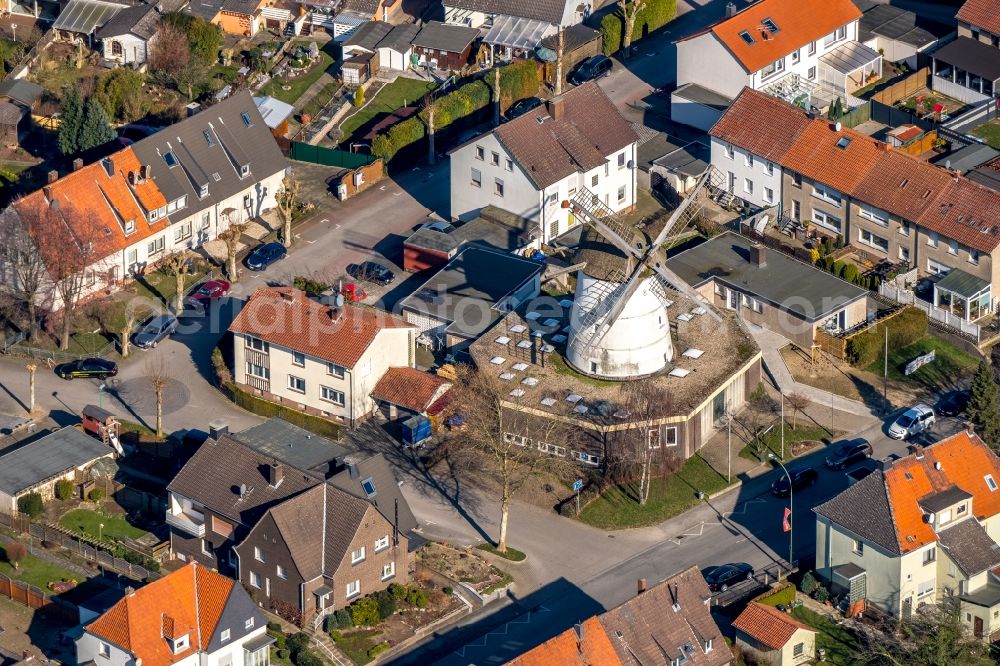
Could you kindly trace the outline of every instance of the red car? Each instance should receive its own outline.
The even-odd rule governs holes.
[[[355,302],[363,301],[367,296],[367,292],[354,283],[347,283],[342,288],[341,292],[346,301]]]
[[[186,301],[189,307],[202,308],[206,306],[210,301],[225,296],[230,289],[230,283],[223,279],[215,279],[204,282],[200,285],[187,297]]]

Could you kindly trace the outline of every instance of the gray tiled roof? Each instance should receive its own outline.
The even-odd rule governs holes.
[[[272,457],[297,469],[306,471],[342,458],[348,452],[342,446],[328,439],[305,430],[278,417],[274,417],[260,424],[231,435],[263,455]]]
[[[419,32],[420,28],[414,24],[400,24],[392,27],[391,32],[378,43],[378,48],[385,48],[399,52],[404,52],[409,49],[414,39]]]
[[[444,5],[449,8],[455,8],[495,15],[501,15],[530,18],[548,22],[557,25],[561,24],[565,11],[567,0],[444,0]]]
[[[461,53],[476,39],[480,36],[481,32],[477,29],[459,25],[447,24],[437,21],[429,21],[422,27],[420,31],[412,40],[413,45],[423,48],[433,49],[450,53]]]
[[[187,195],[189,205],[179,213],[187,217],[192,206],[203,208],[219,203],[248,187],[253,183],[280,172],[287,167],[287,163],[248,91],[244,91],[133,144],[131,148],[142,163],[151,167],[152,178],[167,200],[173,201]],[[163,156],[170,151],[176,159],[178,166],[168,167]],[[249,175],[241,179],[239,169],[241,165],[249,165]],[[208,186],[208,196],[200,198],[200,189],[203,184]],[[243,113],[250,120],[250,126],[243,120]],[[211,138],[211,146],[205,134]]]
[[[392,32],[393,26],[385,22],[379,21],[369,21],[356,29],[342,44],[342,48],[357,47],[365,49],[370,52],[374,52],[380,42]]]
[[[937,537],[939,543],[953,561],[968,576],[972,576],[1000,565],[1000,546],[987,533],[980,523],[974,517],[969,517],[955,525],[939,531]]]
[[[353,460],[347,459],[355,468],[353,476],[350,467],[331,477],[330,483],[339,489],[356,497],[372,503],[376,508],[391,524],[395,522],[395,511],[398,503],[399,515],[399,530],[402,534],[417,528],[417,522],[406,500],[403,496],[388,460],[380,453],[368,457]],[[376,492],[374,496],[368,498],[362,486],[362,482],[370,478],[374,484]]]
[[[894,555],[899,555],[900,551],[886,489],[883,471],[879,469],[826,502],[817,506],[813,510],[820,515],[884,549]]]
[[[30,108],[37,101],[43,92],[43,88],[37,84],[23,79],[10,79],[0,82],[0,97],[7,97]]]
[[[160,15],[155,6],[146,4],[139,4],[119,11],[96,32],[97,39],[103,39],[130,34],[146,40],[150,39],[158,26]]]
[[[112,455],[113,450],[98,440],[73,427],[65,427],[53,433],[22,446],[0,456],[0,491],[12,497],[25,490],[75,468],[84,466],[102,457]]]

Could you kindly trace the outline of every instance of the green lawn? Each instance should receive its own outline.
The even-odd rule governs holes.
[[[991,146],[1000,150],[1000,120],[995,119],[972,130],[972,133],[986,141]]]
[[[726,479],[715,471],[704,459],[696,455],[684,463],[680,470],[666,479],[653,479],[648,500],[644,506],[637,502],[636,486],[632,484],[612,487],[581,511],[580,520],[592,526],[604,529],[621,529],[653,525],[675,516],[698,504],[696,492],[701,491],[707,495],[726,488]]]
[[[616,382],[594,378],[578,372],[567,364],[560,354],[552,354],[547,357],[550,366],[555,372],[573,377],[578,380],[598,387],[608,387],[617,386],[620,382]]]
[[[63,528],[95,538],[101,537],[105,540],[114,540],[124,538],[135,539],[145,535],[145,531],[131,525],[123,518],[116,516],[105,516],[89,509],[76,509],[65,514],[60,520],[60,524]],[[104,527],[100,528],[101,523]]]
[[[792,610],[792,617],[812,627],[818,631],[816,638],[816,647],[826,649],[826,660],[817,664],[831,664],[837,666],[848,666],[857,662],[856,654],[858,647],[855,637],[843,627],[836,625],[832,620],[801,606]]]
[[[369,629],[365,630],[348,630],[344,632],[334,632],[332,636],[335,643],[355,664],[362,666],[370,662],[372,658],[368,656],[368,651],[380,642],[378,638],[382,633],[379,629]]]
[[[334,60],[325,50],[320,50],[320,62],[303,75],[286,79],[280,77],[274,78],[262,87],[260,94],[274,97],[287,103],[294,105],[307,89],[321,77],[333,64]],[[300,42],[308,46],[310,40]],[[287,85],[288,91],[282,88]]]
[[[786,404],[786,419],[789,423],[785,425],[784,439],[785,443],[783,461],[792,459],[793,443],[809,440],[815,440],[829,442],[831,435],[825,428],[804,424],[805,418],[800,413],[796,429],[791,429],[791,415]],[[782,455],[781,438],[781,431],[776,428],[764,435],[764,445],[776,455]],[[743,458],[754,461],[759,460],[756,450],[748,444],[738,453]]]
[[[506,553],[500,553],[494,545],[490,543],[483,543],[476,546],[476,549],[488,552],[508,560],[516,562],[523,561],[526,557],[525,553],[509,546],[507,548]]]
[[[69,580],[74,579],[80,582],[81,576],[29,554],[19,565],[16,571],[4,557],[0,557],[0,572],[4,575],[24,582],[39,588],[49,593],[47,586],[49,582]]]
[[[957,380],[973,371],[978,364],[977,359],[944,340],[932,336],[928,336],[911,345],[890,352],[888,362],[888,375],[890,379],[917,384],[923,387],[936,390],[954,387]],[[935,360],[921,368],[908,377],[903,374],[907,363],[931,350],[935,351],[936,356]],[[884,368],[883,358],[880,354],[879,359],[866,369],[871,372],[881,376]]]
[[[369,103],[344,121],[341,126],[342,135],[341,141],[347,141],[355,131],[380,114],[389,113],[407,105],[411,106],[420,101],[422,97],[434,87],[433,83],[402,77],[383,87]]]

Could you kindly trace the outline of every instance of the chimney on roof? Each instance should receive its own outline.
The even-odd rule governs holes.
[[[914,456],[916,460],[922,460],[924,457],[924,453],[923,446],[918,444],[914,444],[910,446],[911,452]]]
[[[730,18],[738,13],[737,6],[732,2],[728,2],[725,7],[725,17]]]
[[[80,170],[83,166],[83,162],[82,158],[75,158],[72,163],[72,169],[74,172]]]
[[[766,267],[766,252],[764,246],[757,244],[755,244],[750,247],[750,263],[760,268]]]
[[[218,441],[223,436],[228,434],[229,430],[229,426],[227,421],[223,419],[218,419],[213,421],[209,425],[209,438],[214,441]]]
[[[43,186],[43,194],[45,198],[50,204],[50,207],[53,200],[53,192],[50,186]]]
[[[132,596],[135,592],[135,588],[131,586],[126,586],[124,590],[126,596]]]
[[[641,594],[645,592],[647,588],[647,580],[644,578],[639,578],[637,582],[637,594]]]
[[[558,120],[563,117],[565,112],[564,105],[564,100],[560,97],[551,99],[547,103],[547,108],[549,116],[554,120]]]
[[[267,471],[269,485],[273,488],[277,488],[283,480],[284,471],[282,465],[276,462],[269,465]]]
[[[48,172],[47,177],[47,184],[53,184],[59,179],[59,175],[58,171],[53,169]]]
[[[975,424],[970,420],[965,423],[965,429],[968,435],[972,436],[976,434],[975,428]]]
[[[145,164],[140,167],[140,176],[144,179],[148,179],[151,175],[151,165]]]
[[[294,302],[294,294],[290,291],[284,290],[279,292],[282,300],[290,304]]]
[[[34,659],[34,655],[31,651],[27,650],[23,650],[22,653],[22,661],[31,661]]]
[[[101,162],[102,166],[103,166],[108,177],[114,177],[115,172],[114,169],[114,165],[110,157],[105,157]]]

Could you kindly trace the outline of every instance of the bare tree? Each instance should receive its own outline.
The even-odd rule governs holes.
[[[163,73],[173,81],[177,82],[191,57],[188,39],[186,35],[172,23],[162,22],[150,43],[149,63],[152,70]]]
[[[137,323],[140,319],[148,313],[150,309],[146,303],[139,299],[130,299],[125,305],[121,326],[119,333],[119,338],[122,358],[127,358],[130,354],[131,334]]]
[[[227,252],[227,276],[230,282],[234,284],[238,283],[239,279],[237,268],[236,260],[239,241],[242,235],[249,227],[248,222],[237,222],[232,219],[236,212],[234,208],[229,208],[223,211],[223,215],[230,221],[229,227],[218,235],[219,239],[223,240],[226,246]]]
[[[988,643],[974,636],[969,626],[963,623],[961,610],[957,597],[945,597],[940,604],[922,606],[896,627],[885,627],[883,631],[861,626],[865,630],[858,632],[859,647],[850,657],[851,663],[867,666],[908,666],[915,664],[930,666],[993,666],[997,662],[991,657]]]
[[[171,254],[164,259],[162,264],[167,271],[175,277],[175,293],[172,305],[175,313],[180,313],[183,308],[183,301],[186,277],[192,272],[193,256],[189,251],[182,250]]]
[[[493,88],[494,100],[494,125],[496,126],[500,125],[502,100],[501,95],[500,72],[500,67],[494,65],[494,84]]]
[[[558,40],[556,64],[554,93],[557,97],[562,94],[563,78],[564,40],[564,29],[560,27],[558,34]]]
[[[37,361],[32,360],[24,366],[28,372],[29,378],[29,401],[28,410],[29,414],[33,414],[35,407],[35,384],[36,372],[38,368]]]
[[[11,291],[12,295],[27,313],[29,335],[31,342],[37,342],[39,333],[38,318],[38,301],[46,276],[45,265],[34,241],[29,232],[29,223],[33,208],[26,208],[26,219],[19,215],[15,207],[11,205],[0,216],[0,276]]]
[[[622,383],[620,390],[622,404],[620,409],[629,414],[630,420],[649,424],[615,433],[615,444],[611,449],[612,474],[622,480],[637,482],[637,500],[640,505],[645,505],[649,497],[652,480],[669,469],[676,467],[676,460],[666,456],[666,448],[677,443],[668,440],[669,434],[666,428],[656,423],[658,419],[671,412],[672,395],[653,378]]]
[[[734,419],[733,423],[743,430],[743,435],[746,441],[751,444],[754,451],[759,457],[763,457],[766,449],[765,442],[762,431],[767,423],[772,420],[777,408],[777,403],[767,392],[762,382],[746,399],[746,408],[739,419]]]
[[[618,0],[618,9],[622,16],[624,25],[623,36],[623,57],[628,58],[631,54],[631,46],[633,37],[633,33],[638,12],[645,8],[646,0]]]
[[[568,436],[561,421],[531,415],[509,396],[509,386],[490,373],[479,372],[468,366],[457,366],[453,390],[456,395],[453,404],[460,405],[464,423],[463,428],[452,436],[460,452],[471,457],[473,462],[488,465],[487,473],[499,483],[500,523],[497,550],[501,553],[506,553],[512,499],[530,479],[535,478],[541,473],[557,471],[561,466],[567,466],[566,458],[539,453],[540,444],[558,443],[563,446]]]
[[[783,397],[784,399],[792,410],[792,418],[791,429],[795,430],[797,422],[797,416],[798,412],[802,412],[810,406],[811,402],[809,397],[803,394],[795,393],[791,393]]]
[[[299,196],[301,188],[301,184],[290,176],[285,176],[282,181],[282,188],[276,193],[275,197],[283,225],[283,240],[285,247],[289,247],[293,244],[292,229],[292,222],[293,214],[299,202]]]
[[[426,118],[428,145],[428,164],[432,165],[436,165],[435,134],[435,106],[436,98],[431,92],[423,98],[423,105],[426,111]]]
[[[148,359],[145,366],[145,373],[149,381],[155,397],[156,411],[156,436],[162,439],[164,435],[163,430],[163,401],[164,393],[172,378],[172,376],[162,356]]]

